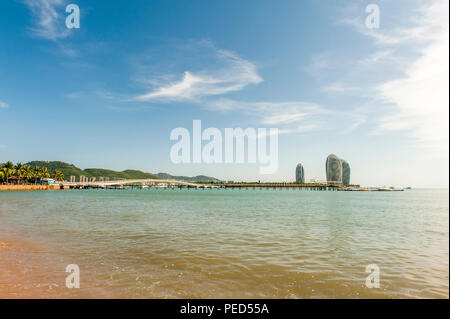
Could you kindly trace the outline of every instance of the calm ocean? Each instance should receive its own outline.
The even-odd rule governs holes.
[[[193,190],[135,189],[131,190],[85,190],[0,193],[0,297],[106,297],[129,298],[418,298],[449,298],[449,189],[411,190],[400,192],[348,192],[281,190]],[[81,289],[65,288],[65,267],[69,264],[78,264],[81,276]],[[379,266],[379,288],[366,288],[366,267],[369,263]]]

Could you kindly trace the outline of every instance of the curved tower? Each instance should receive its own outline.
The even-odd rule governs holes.
[[[340,183],[342,183],[343,179],[343,173],[342,162],[336,155],[332,154],[331,154],[327,157],[326,164],[326,176],[327,182]]]
[[[301,163],[296,166],[296,183],[305,183],[304,169]]]
[[[342,160],[342,164],[343,174],[342,181],[344,185],[349,185],[350,183],[350,172],[351,172],[349,164],[344,160]]]

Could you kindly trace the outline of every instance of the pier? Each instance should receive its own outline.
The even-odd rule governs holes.
[[[326,191],[336,191],[349,190],[349,187],[333,183],[290,183],[286,182],[282,183],[277,182],[265,183],[211,183],[189,182],[180,180],[148,179],[132,179],[128,180],[101,181],[67,182],[63,182],[64,188],[79,189],[93,189],[97,188],[106,189],[124,189],[145,188],[149,187],[158,188],[173,189],[177,188],[181,189],[185,188],[202,189],[252,189],[295,190]],[[353,186],[357,188],[359,186]]]
[[[215,185],[193,183],[179,180],[150,179],[120,179],[122,180],[102,181],[95,181],[87,182],[89,181],[77,182],[62,182],[61,184],[68,188],[75,189],[98,188],[111,188],[115,189],[132,188],[157,187],[161,187],[174,188],[178,187],[185,188],[216,188]]]
[[[342,185],[315,183],[227,183],[222,185],[222,188],[239,189],[268,189],[281,190],[283,189],[300,190],[329,191],[333,191],[342,190]]]

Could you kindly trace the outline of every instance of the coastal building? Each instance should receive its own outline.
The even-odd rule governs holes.
[[[327,157],[326,162],[326,178],[328,183],[331,183],[342,184],[343,180],[343,173],[342,162],[340,158],[333,154],[331,154]]]
[[[41,180],[41,184],[47,185],[54,184],[55,184],[55,180],[50,178],[44,178]]]
[[[343,160],[342,161],[342,168],[343,172],[342,181],[344,185],[349,185],[350,183],[350,167],[347,161]]]
[[[305,180],[304,169],[302,165],[303,164],[298,164],[296,168],[296,183],[305,183]]]
[[[327,158],[326,163],[326,178],[328,183],[331,183],[349,185],[350,183],[350,166],[347,161],[341,159],[334,154],[330,154]]]
[[[72,183],[76,182],[76,177],[72,175],[71,177],[70,175],[70,182]]]

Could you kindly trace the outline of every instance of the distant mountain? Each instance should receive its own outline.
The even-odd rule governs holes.
[[[146,173],[138,170],[128,170],[120,171],[122,172],[112,170],[95,168],[88,168],[83,171],[90,175],[85,176],[100,177],[100,176],[113,178],[136,179],[157,179],[159,178],[155,175],[150,173]]]
[[[27,163],[25,163],[33,167],[38,166],[47,168],[50,174],[51,174],[57,169],[63,173],[66,180],[68,180],[72,175],[77,177],[81,176],[92,177],[109,177],[110,179],[114,178],[137,179],[175,179],[193,182],[221,182],[218,179],[202,175],[193,177],[179,176],[175,176],[165,173],[158,173],[157,175],[140,171],[141,170],[129,170],[119,171],[97,168],[88,168],[83,170],[71,164],[59,161],[32,161]]]
[[[165,173],[158,173],[157,176],[162,179],[174,179],[186,181],[191,182],[220,182],[222,181],[216,178],[203,175],[193,176],[195,177],[179,176],[175,176]]]
[[[77,167],[72,164],[67,163],[58,161],[31,161],[33,162],[25,163],[32,167],[37,166],[43,167],[47,167],[47,168],[51,175],[56,169],[60,170],[64,175],[64,179],[68,180],[72,175],[77,177],[81,176],[92,177],[109,177],[110,179],[114,178],[137,179],[159,179],[156,175],[148,173],[143,172],[138,170],[133,170],[117,171],[105,169],[95,168],[89,168],[83,170]]]
[[[65,179],[68,179],[71,175],[78,176],[82,175],[87,176],[85,172],[72,164],[64,163],[66,162],[56,161],[32,161],[25,164],[32,166],[30,167],[34,168],[36,166],[42,167],[46,167],[48,170],[51,175],[56,169],[57,169],[61,171],[64,175]]]

